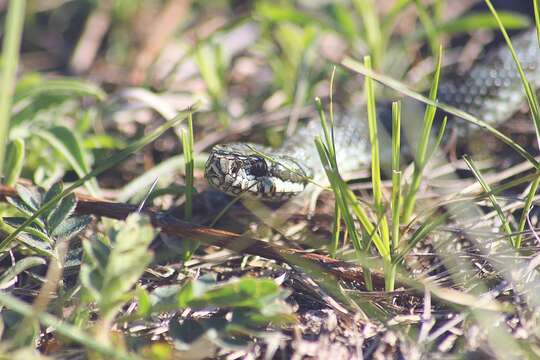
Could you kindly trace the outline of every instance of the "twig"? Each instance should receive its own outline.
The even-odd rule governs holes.
[[[146,208],[142,212],[150,217],[152,225],[168,235],[173,235],[197,240],[207,245],[218,246],[238,253],[258,256],[288,264],[303,271],[316,278],[331,281],[339,280],[359,283],[363,283],[363,271],[361,267],[348,262],[334,259],[323,255],[290,248],[266,242],[249,236],[227,231],[192,224],[174,217],[166,212]],[[77,201],[76,213],[111,218],[121,220],[125,219],[129,214],[137,212],[137,205],[102,200],[80,193],[76,193]],[[14,188],[0,184],[0,198],[19,196]],[[374,285],[378,288],[384,288],[384,275],[374,272],[373,277]]]

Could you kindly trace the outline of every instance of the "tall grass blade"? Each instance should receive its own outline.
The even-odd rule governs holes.
[[[3,171],[3,166],[8,136],[11,107],[13,100],[19,56],[19,52],[23,28],[26,0],[9,0],[7,13],[0,65],[1,76],[0,81],[0,171]],[[4,176],[3,172],[0,176]]]
[[[467,154],[463,158],[465,162],[473,174],[476,179],[480,184],[486,193],[489,194],[488,197],[493,207],[496,211],[499,218],[502,224],[503,229],[510,238],[513,246],[516,246],[515,240],[512,236],[513,232],[503,211],[495,196],[492,191],[491,187],[487,183],[481,173],[472,160]]]
[[[371,145],[371,170],[374,204],[377,213],[377,217],[380,221],[379,232],[385,248],[384,251],[378,249],[381,254],[390,252],[390,243],[388,225],[384,212],[381,179],[381,173],[378,135],[376,111],[374,88],[372,79],[366,76],[364,86],[367,102],[368,123],[370,143]],[[364,59],[364,65],[369,69],[371,69],[371,58],[367,55]]]
[[[190,220],[192,218],[193,210],[193,196],[194,190],[193,186],[194,158],[194,143],[193,124],[192,113],[190,112],[187,119],[187,131],[183,128],[182,135],[182,141],[185,164],[185,179],[186,189],[185,216],[186,220]]]
[[[537,33],[537,37],[539,45],[540,47],[540,0],[531,0],[533,1],[534,15],[535,22]]]
[[[423,172],[428,160],[428,146],[430,142],[432,126],[437,108],[436,106],[428,105],[425,112],[423,126],[420,139],[417,150],[415,159],[413,177],[404,202],[403,219],[405,223],[409,221],[415,206],[416,200],[416,195],[420,187],[423,175]],[[439,47],[439,51],[437,59],[437,64],[433,81],[432,86],[430,90],[429,97],[434,102],[437,96],[442,64],[442,47]]]

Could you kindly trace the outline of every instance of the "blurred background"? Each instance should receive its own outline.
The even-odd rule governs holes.
[[[280,144],[284,135],[293,132],[299,120],[313,113],[313,100],[316,95],[327,100],[332,69],[346,54],[359,59],[371,53],[376,69],[421,91],[428,87],[433,67],[432,55],[439,40],[445,45],[445,67],[465,71],[482,50],[497,41],[494,22],[483,1],[464,0],[402,1],[381,0],[376,2],[361,0],[331,1],[222,0],[206,1],[174,0],[34,0],[27,3],[19,69],[18,96],[14,109],[10,138],[24,138],[30,151],[22,175],[47,188],[59,178],[70,181],[129,140],[148,132],[181,109],[197,101],[201,101],[202,109],[195,118],[195,148],[197,153],[203,152],[216,143],[246,138],[275,146]],[[118,190],[145,171],[181,152],[178,135],[171,131],[147,149],[100,178],[101,187]],[[532,1],[493,1],[509,29],[516,31],[531,26]],[[352,107],[361,100],[361,78],[337,68],[334,101],[342,108]],[[67,127],[80,145],[74,152],[80,156],[70,159],[59,146],[53,146],[58,131],[52,131],[52,138],[35,134],[49,132],[56,126]],[[172,160],[160,175],[160,186],[169,186],[180,166]],[[134,186],[120,193],[108,194],[125,201],[137,194]],[[80,81],[75,88],[63,89],[55,80]],[[0,0],[0,29],[4,26],[7,1]],[[399,97],[379,87],[379,99]],[[35,98],[36,86],[42,96]],[[199,165],[205,160],[201,154]]]

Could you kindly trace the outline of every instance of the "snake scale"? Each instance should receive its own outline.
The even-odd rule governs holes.
[[[285,200],[303,191],[307,184],[309,178],[322,178],[324,174],[313,139],[322,132],[320,122],[314,119],[298,129],[295,134],[285,140],[281,148],[273,149],[250,143],[235,143],[214,145],[205,168],[205,175],[209,183],[219,190],[232,195],[248,193],[264,200],[273,201]],[[493,126],[498,126],[514,114],[527,101],[522,83],[514,61],[505,43],[492,49],[479,59],[465,75],[443,77],[439,86],[438,101],[461,109],[479,118]],[[369,166],[371,154],[366,116],[362,114],[343,116],[337,119],[334,125],[334,139],[337,161],[341,171],[345,172]],[[540,89],[540,49],[537,38],[536,30],[533,28],[513,37],[512,42],[529,81],[535,90]],[[450,121],[447,126],[461,134],[468,125],[461,121]],[[388,117],[389,111],[378,109],[378,119]],[[407,118],[402,123],[407,126]]]

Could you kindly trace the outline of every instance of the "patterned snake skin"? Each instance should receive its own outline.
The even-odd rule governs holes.
[[[278,201],[287,199],[303,191],[308,182],[308,178],[322,178],[324,174],[313,140],[315,135],[322,134],[319,120],[309,122],[286,140],[281,148],[275,149],[266,148],[259,145],[246,143],[221,144],[214,146],[206,164],[205,175],[210,184],[217,189],[232,195],[238,195],[245,192],[265,200]],[[439,101],[459,108],[494,126],[499,125],[510,117],[527,101],[518,72],[507,45],[502,44],[479,59],[466,75],[442,78],[438,94]],[[336,119],[334,131],[337,161],[342,172],[348,172],[363,167],[368,167],[370,162],[370,147],[365,113],[354,116],[346,116]],[[535,28],[513,37],[512,41],[528,79],[535,90],[540,89],[540,51]],[[448,126],[462,135],[469,125],[461,121],[450,121]],[[382,108],[378,110],[378,119],[388,118],[389,110]],[[407,126],[407,120],[404,116],[403,125]],[[385,152],[383,147],[382,156],[384,161]]]

